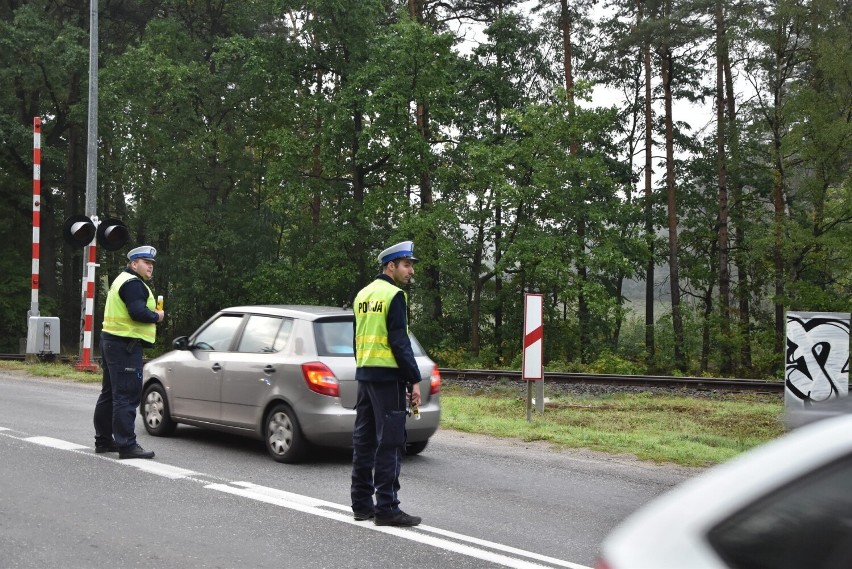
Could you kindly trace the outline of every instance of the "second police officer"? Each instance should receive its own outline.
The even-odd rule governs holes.
[[[374,520],[375,525],[417,526],[422,518],[407,514],[400,509],[398,496],[400,468],[406,440],[407,390],[411,390],[411,407],[420,405],[420,375],[408,334],[407,311],[407,294],[400,288],[409,284],[414,273],[413,243],[405,240],[386,249],[377,257],[383,270],[375,279],[358,293],[354,301],[356,373],[358,388],[353,444],[353,464],[351,480],[352,509],[356,520]]]

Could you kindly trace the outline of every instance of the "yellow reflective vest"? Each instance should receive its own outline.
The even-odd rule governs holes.
[[[388,337],[387,316],[392,299],[400,292],[400,288],[382,279],[376,279],[360,291],[356,297],[354,306],[355,316],[355,333],[356,363],[357,367],[378,367],[399,368],[398,364],[392,353]],[[407,304],[407,295],[403,292]]]
[[[104,312],[103,331],[116,336],[131,338],[137,338],[152,344],[155,343],[156,327],[155,323],[145,323],[136,321],[131,318],[126,305],[119,295],[119,290],[123,284],[133,279],[139,279],[139,277],[124,270],[113,282],[108,292]],[[156,306],[155,298],[150,288],[142,281],[148,292],[146,305],[149,310],[154,311]]]

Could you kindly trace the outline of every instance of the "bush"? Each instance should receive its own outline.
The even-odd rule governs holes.
[[[603,351],[593,363],[589,367],[590,373],[629,375],[640,375],[645,373],[644,366],[626,359],[609,351]]]

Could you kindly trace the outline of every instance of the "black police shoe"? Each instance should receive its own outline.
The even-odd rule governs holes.
[[[370,510],[370,511],[353,511],[355,521],[363,521],[373,519],[375,516],[374,511]]]
[[[119,459],[133,459],[131,458],[149,459],[153,458],[156,454],[152,451],[146,451],[138,444],[133,447],[123,449],[119,449]]]
[[[376,516],[373,523],[378,526],[391,526],[410,527],[419,525],[422,521],[421,517],[408,515],[404,512],[400,511],[399,512],[390,516]]]
[[[118,452],[119,448],[113,440],[108,443],[103,445],[98,445],[96,444],[95,448],[95,452],[98,453]]]

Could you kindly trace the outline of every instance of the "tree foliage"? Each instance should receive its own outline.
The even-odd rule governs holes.
[[[167,320],[159,335],[162,342],[191,331],[223,306],[252,303],[350,304],[355,292],[377,273],[376,254],[391,242],[413,238],[420,261],[411,294],[412,329],[441,364],[456,366],[519,365],[524,292],[545,296],[545,354],[549,365],[569,370],[590,362],[631,361],[630,369],[769,376],[780,364],[778,310],[850,311],[852,247],[852,118],[850,11],[841,0],[783,0],[769,3],[615,0],[605,9],[586,2],[416,1],[247,0],[242,2],[171,0],[120,0],[100,5],[98,215],[123,219],[131,229],[132,245],[148,243],[159,249],[154,288],[166,297]],[[78,344],[82,255],[61,242],[62,221],[84,209],[89,2],[19,1],[0,4],[0,155],[0,235],[5,243],[0,268],[3,351],[17,351],[30,303],[32,117],[42,117],[41,313],[61,316],[63,347],[73,354]],[[97,307],[102,307],[108,283],[124,265],[124,252],[100,252]],[[675,258],[667,257],[666,194],[677,195]],[[726,176],[729,239],[719,241],[720,171]],[[674,117],[666,140],[664,94],[679,108],[720,110]],[[675,261],[680,274],[669,295],[667,261]],[[720,286],[729,287],[731,298],[719,299]],[[666,143],[674,155],[665,163]]]

